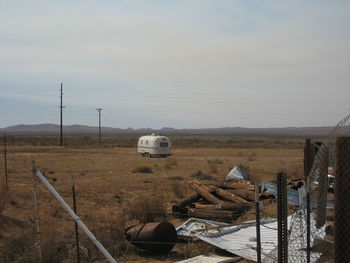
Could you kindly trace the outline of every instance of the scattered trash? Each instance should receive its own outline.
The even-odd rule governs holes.
[[[243,258],[240,257],[227,257],[215,255],[211,255],[207,256],[203,255],[201,255],[192,258],[180,261],[176,261],[179,263],[230,263],[237,262]]]
[[[262,182],[261,185],[262,192],[266,192],[272,194],[276,199],[277,197],[277,184],[269,182]],[[296,190],[290,189],[286,190],[288,191],[287,195],[288,203],[292,205],[300,205],[299,192]]]
[[[335,180],[335,176],[331,174],[329,174],[327,175],[328,187],[328,192],[330,193],[334,193],[334,186]]]
[[[225,181],[236,180],[250,180],[250,177],[248,173],[238,166],[234,166],[233,168],[228,174]]]
[[[254,199],[254,192],[242,189],[236,190],[223,187],[218,187],[206,184],[205,184],[195,180],[189,182],[189,186],[197,193],[172,206],[172,210],[175,216],[184,217],[196,217],[208,219],[212,219],[225,221],[231,221],[237,218],[253,206],[252,199]],[[250,186],[254,188],[249,182]],[[248,186],[248,183],[244,184]]]
[[[305,183],[301,180],[303,179],[297,178],[293,179],[291,179],[288,183],[288,185],[287,183],[288,188],[295,190],[297,190],[297,192],[299,188],[300,189],[304,184]]]
[[[165,254],[169,252],[173,248],[175,244],[177,239],[177,235],[176,231],[174,227],[171,223],[167,222],[153,222],[149,223],[131,226],[126,229],[125,230],[126,239],[131,243],[139,248],[144,249],[151,253],[156,254]]]
[[[256,225],[256,221],[250,221],[237,225],[230,225],[220,222],[191,218],[176,229],[179,238],[193,238],[198,239],[246,259],[256,261]],[[306,226],[306,210],[299,210],[288,217],[288,226],[290,233],[288,255],[290,262],[303,262],[306,257],[306,232],[302,226]],[[260,229],[261,231],[261,238],[262,260],[265,262],[276,262],[277,258],[277,252],[276,248],[278,244],[277,219],[266,219],[261,221]],[[312,247],[315,239],[324,239],[326,225],[318,229],[316,228],[314,215],[312,212],[311,217],[311,245]],[[320,258],[321,253],[312,251],[312,262],[316,262]],[[294,227],[299,222],[301,227]],[[305,242],[300,242],[300,238],[305,239]],[[289,228],[293,224],[293,229]]]

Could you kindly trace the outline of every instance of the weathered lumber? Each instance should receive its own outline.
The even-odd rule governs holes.
[[[193,180],[189,182],[189,186],[200,195],[204,198],[211,203],[216,204],[220,204],[223,202],[212,194],[212,188],[208,186]]]
[[[224,182],[223,186],[226,188],[233,189],[243,189],[251,191],[254,191],[255,189],[254,185],[249,181],[243,180],[236,180],[232,181]]]
[[[228,208],[219,204],[207,204],[196,202],[192,204],[195,207],[193,208],[208,210],[212,210],[219,211],[217,210],[226,211],[230,211],[238,213],[236,214],[241,214],[246,210],[252,206],[249,204],[244,203],[240,204],[233,204],[237,206],[233,206],[229,207]]]
[[[255,199],[255,193],[252,191],[251,191],[244,189],[237,189],[233,190],[227,190],[230,192],[248,201],[253,202]]]
[[[207,204],[196,202],[193,203],[194,208],[202,209],[211,210],[215,210],[217,209],[217,205],[215,204]]]
[[[227,210],[231,210],[238,211],[236,210],[243,211],[251,207],[252,206],[248,203],[241,203],[239,204],[221,200],[212,194],[213,190],[214,191],[213,187],[209,187],[196,181],[190,181],[189,186],[204,198],[211,203],[217,205],[217,209]]]
[[[196,194],[193,195],[185,199],[177,204],[176,204],[172,206],[172,210],[174,213],[179,212],[183,212],[186,206],[187,206],[199,200],[200,200],[201,196],[202,195]]]
[[[206,219],[211,219],[216,220],[214,219],[219,219],[227,221],[228,220],[229,221],[235,219],[241,215],[240,213],[232,212],[234,211],[217,210],[203,209],[192,208],[188,209],[188,216],[191,217],[196,217]]]
[[[233,202],[238,203],[248,203],[250,202],[234,193],[223,189],[217,188],[214,189],[215,192],[218,196]]]

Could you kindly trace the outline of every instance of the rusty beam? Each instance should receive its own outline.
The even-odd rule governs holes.
[[[238,204],[226,201],[221,200],[217,197],[213,195],[214,190],[213,187],[209,187],[196,181],[191,181],[188,185],[210,203],[218,205],[218,209],[227,210],[232,210],[236,211],[238,210],[243,211],[251,207],[252,206],[248,203]]]
[[[174,213],[178,213],[178,212],[182,213],[186,207],[187,206],[199,200],[200,200],[201,196],[202,195],[196,194],[193,195],[185,199],[177,204],[176,204],[172,206],[172,210]]]

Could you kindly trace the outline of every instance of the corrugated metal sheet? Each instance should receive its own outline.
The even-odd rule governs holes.
[[[300,205],[299,195],[298,191],[292,189],[288,189],[287,198],[289,204],[294,205]],[[277,184],[269,182],[262,182],[261,185],[262,190],[267,192],[273,195],[277,198]]]
[[[201,255],[192,258],[180,261],[177,262],[180,263],[211,263],[230,262],[235,262],[242,258],[238,258],[226,257],[214,255],[208,256]]]
[[[206,220],[190,219],[178,228],[177,227],[178,236],[184,236],[195,237],[214,246],[221,248],[234,254],[253,261],[257,261],[256,250],[256,230],[255,221],[246,222],[242,224],[233,226],[225,225],[223,227],[222,223],[212,221],[207,224]],[[290,262],[302,262],[306,255],[304,248],[306,247],[306,232],[304,228],[295,228],[295,220],[300,220],[300,225],[306,227],[305,218],[306,220],[306,213],[301,210],[296,213],[288,217],[288,225],[291,235],[290,235],[289,252],[290,258],[295,259]],[[262,260],[269,262],[274,262],[275,258],[275,254],[274,251],[278,244],[277,235],[277,220],[275,219],[262,221],[260,228],[261,230],[261,234]],[[314,226],[314,221],[312,216],[312,232],[323,238],[325,234],[325,227],[322,228],[317,232]],[[312,252],[312,262],[314,262],[319,258],[321,254]],[[291,221],[293,221],[293,229],[290,229]],[[312,236],[311,238],[312,242],[316,236]],[[297,248],[297,253],[294,249]]]

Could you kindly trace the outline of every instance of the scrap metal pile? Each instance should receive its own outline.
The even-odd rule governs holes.
[[[196,180],[194,180],[189,182],[189,187],[197,193],[172,206],[172,210],[175,216],[182,217],[194,217],[206,219],[213,219],[225,221],[231,221],[239,217],[247,210],[253,207],[253,202],[255,198],[255,187],[249,180],[232,180],[224,183],[218,187],[202,183]]]

